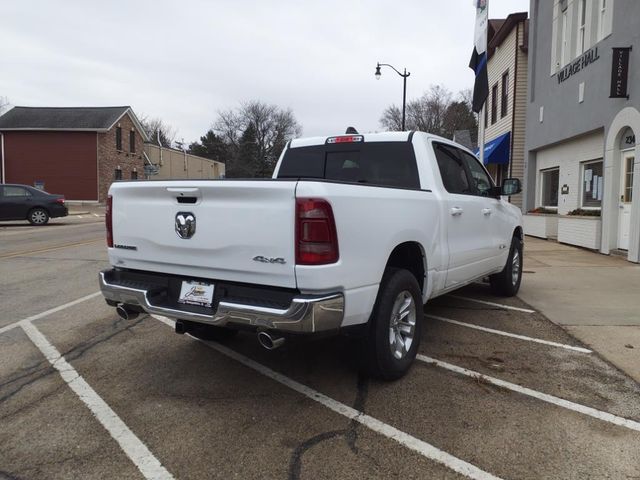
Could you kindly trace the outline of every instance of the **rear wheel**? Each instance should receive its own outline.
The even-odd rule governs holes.
[[[523,258],[523,249],[522,242],[518,236],[513,236],[508,259],[506,264],[502,272],[490,276],[490,282],[492,291],[496,294],[502,296],[514,296],[518,293],[522,278]]]
[[[27,218],[29,222],[33,225],[43,225],[47,223],[49,219],[48,212],[42,208],[33,208],[29,213]]]
[[[371,375],[388,380],[398,379],[406,373],[415,359],[420,341],[423,312],[420,288],[414,276],[408,270],[389,269],[384,276],[370,322],[368,334],[365,340],[365,349],[366,369]]]

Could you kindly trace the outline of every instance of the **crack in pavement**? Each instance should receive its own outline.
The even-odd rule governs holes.
[[[289,480],[300,480],[302,465],[302,457],[308,450],[321,443],[339,437],[343,437],[351,451],[357,455],[359,452],[356,444],[358,437],[358,429],[359,423],[356,419],[352,419],[346,429],[327,431],[316,435],[300,443],[293,451],[290,459],[288,476]],[[369,378],[358,372],[356,396],[352,407],[360,412],[364,412],[364,410],[369,389]]]
[[[12,473],[0,470],[0,480],[21,480],[21,478],[16,476]]]
[[[65,352],[61,353],[61,357],[65,358],[69,362],[72,360],[76,360],[81,357],[88,351],[96,346],[105,342],[124,332],[130,331],[133,328],[149,317],[148,315],[142,315],[136,321],[128,323],[125,328],[118,328],[126,320],[118,319],[112,323],[112,328],[118,329],[106,335],[104,333],[97,335]],[[41,365],[48,361],[45,360],[34,366],[32,370],[11,379],[1,384],[0,388],[35,374],[37,375],[27,381],[20,384],[15,389],[0,397],[0,405],[13,397],[25,388],[39,380],[56,372],[56,369],[50,364],[44,368],[37,369]],[[49,392],[35,399],[35,400],[21,409],[33,406],[49,396],[55,392]],[[11,415],[17,412],[13,412]],[[5,418],[6,416],[0,418]]]

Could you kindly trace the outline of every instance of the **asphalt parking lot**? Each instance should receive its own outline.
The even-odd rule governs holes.
[[[289,344],[271,353],[260,348],[254,335],[242,334],[223,345],[174,334],[169,320],[142,315],[129,323],[119,319],[98,293],[97,272],[107,266],[101,219],[86,217],[82,219],[60,219],[48,227],[0,226],[0,479],[107,478],[309,478],[513,478],[640,479],[640,386],[518,299],[491,297],[487,285],[477,284],[428,304],[419,359],[406,377],[390,384],[359,376],[353,341],[343,338]]]

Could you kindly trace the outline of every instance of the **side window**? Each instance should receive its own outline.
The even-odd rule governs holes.
[[[493,186],[492,180],[486,171],[477,159],[473,156],[460,150],[460,154],[471,175],[473,195],[488,196],[490,195],[490,191]]]
[[[12,186],[5,186],[4,189],[4,196],[9,197],[26,197],[31,196],[31,193],[26,189],[22,187]]]
[[[440,144],[434,144],[434,149],[438,165],[444,186],[449,193],[462,194],[468,194],[472,193],[470,187],[465,169],[456,149]]]

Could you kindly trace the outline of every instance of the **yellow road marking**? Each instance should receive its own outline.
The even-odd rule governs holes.
[[[3,259],[17,257],[48,252],[67,248],[76,246],[80,246],[87,245],[101,241],[105,240],[102,238],[92,240],[88,241],[71,243],[48,248],[26,251],[0,255],[0,259]]]

